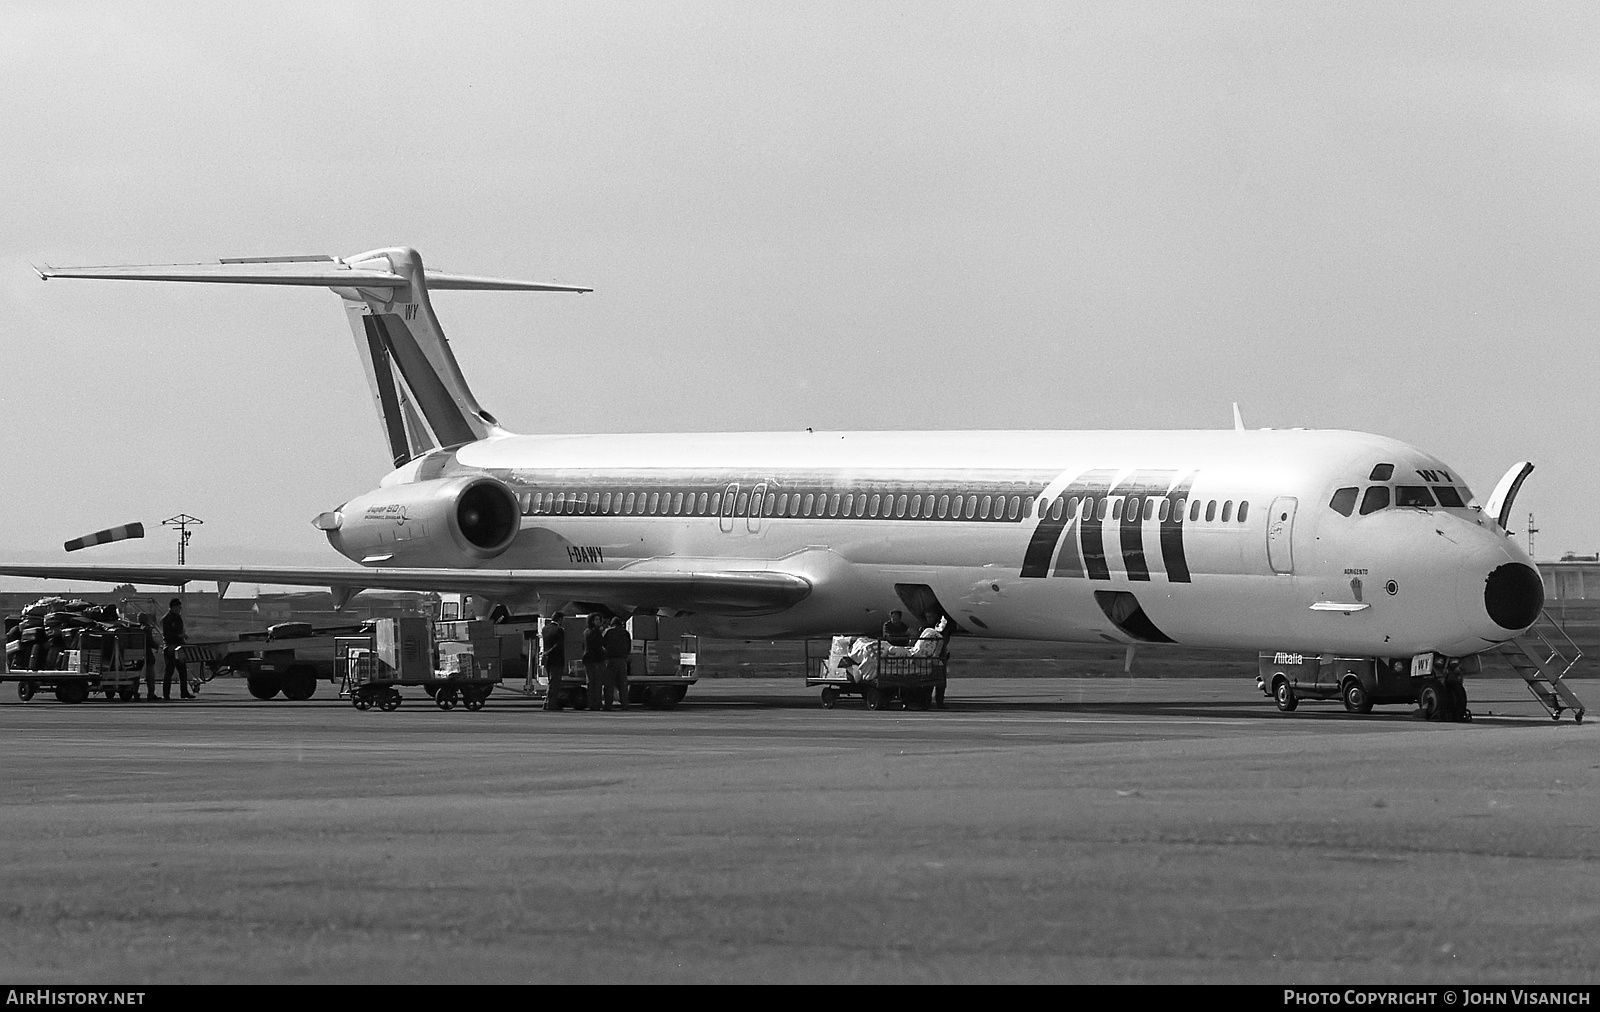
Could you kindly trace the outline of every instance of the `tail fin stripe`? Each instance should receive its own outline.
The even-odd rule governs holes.
[[[374,320],[405,382],[415,396],[424,418],[442,447],[474,441],[477,436],[433,367],[402,320],[392,313],[370,318]]]
[[[410,448],[405,432],[387,346],[377,318],[369,316],[363,317],[374,379],[380,404],[381,413],[393,460],[393,466],[398,467],[410,459]]]

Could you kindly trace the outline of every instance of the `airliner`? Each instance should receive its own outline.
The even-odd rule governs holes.
[[[341,603],[365,589],[456,591],[485,597],[517,612],[549,614],[558,608],[681,616],[702,635],[739,638],[791,638],[872,631],[896,608],[969,636],[1118,644],[1172,644],[1392,661],[1468,658],[1517,637],[1542,614],[1542,578],[1506,528],[1514,497],[1533,465],[1517,463],[1481,504],[1453,465],[1393,438],[1352,431],[1225,429],[1217,430],[514,434],[474,398],[435,316],[430,290],[584,292],[590,289],[435,272],[412,249],[399,246],[348,256],[246,258],[199,264],[37,269],[42,277],[326,286],[342,298],[394,468],[373,489],[316,517],[313,523],[356,568],[0,565],[0,575],[175,585],[197,580],[326,586]]]

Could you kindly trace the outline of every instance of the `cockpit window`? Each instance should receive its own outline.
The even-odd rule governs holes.
[[[1390,493],[1387,486],[1375,485],[1369,487],[1363,497],[1360,508],[1360,514],[1364,516],[1388,507],[1390,503]]]
[[[1348,517],[1354,512],[1359,490],[1355,487],[1339,488],[1333,495],[1329,503],[1330,508],[1344,516]]]
[[[1373,468],[1368,480],[1375,482],[1388,482],[1392,477],[1394,469],[1394,465],[1390,463],[1380,463]]]
[[[1441,507],[1452,508],[1465,508],[1465,503],[1461,494],[1456,488],[1449,486],[1438,486],[1433,490]]]
[[[1425,486],[1406,486],[1402,485],[1395,488],[1395,505],[1399,507],[1432,507],[1436,505],[1432,492]]]

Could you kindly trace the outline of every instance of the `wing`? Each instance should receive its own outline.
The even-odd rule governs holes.
[[[44,579],[177,586],[193,581],[217,582],[222,593],[232,583],[328,587],[340,604],[362,590],[440,591],[469,593],[504,602],[595,603],[626,610],[670,609],[722,615],[761,615],[784,610],[804,599],[811,591],[810,581],[789,573],[758,570],[697,571],[588,570],[386,569],[261,567],[0,565],[0,575]]]

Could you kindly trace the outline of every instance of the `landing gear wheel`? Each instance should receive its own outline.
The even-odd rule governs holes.
[[[1438,685],[1430,682],[1424,685],[1420,691],[1418,699],[1419,712],[1422,718],[1427,721],[1437,721],[1443,719],[1444,698]]]
[[[1373,703],[1367,695],[1366,691],[1358,681],[1352,679],[1344,685],[1342,693],[1343,705],[1348,712],[1355,714],[1369,714],[1373,708]]]
[[[1278,709],[1283,712],[1292,712],[1298,707],[1298,700],[1292,688],[1286,679],[1280,679],[1275,683],[1274,692],[1274,698]]]
[[[18,697],[21,702],[27,702],[36,694],[36,687],[33,682],[24,680],[18,682],[17,687]]]
[[[839,692],[835,687],[828,686],[821,689],[821,707],[830,709],[834,707],[839,696]]]

